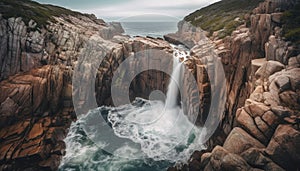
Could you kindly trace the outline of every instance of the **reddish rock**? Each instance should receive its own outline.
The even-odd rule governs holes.
[[[30,131],[28,135],[27,140],[32,140],[38,138],[42,136],[44,131],[43,132],[43,128],[42,123],[38,123],[34,125]]]
[[[256,102],[254,103],[249,105],[245,105],[244,110],[253,117],[261,116],[266,112],[270,110],[270,108],[265,105],[266,104]]]
[[[244,111],[246,110],[241,110],[241,112],[237,114],[237,116],[236,120],[239,126],[240,126],[246,130],[249,134],[256,138],[261,142],[264,144],[266,144],[268,141],[266,136],[260,131],[255,123],[253,118],[246,112]]]
[[[242,157],[252,166],[259,168],[261,168],[266,171],[275,171],[273,170],[280,171],[284,171],[284,169],[283,169],[275,163],[270,159],[264,155],[263,156],[263,151],[264,150],[255,148],[251,148],[241,154]]]
[[[284,92],[279,95],[280,99],[285,106],[290,108],[293,109],[300,110],[300,97],[296,92],[290,91],[286,91]]]
[[[238,155],[231,153],[230,153],[223,148],[219,146],[216,146],[212,152],[210,160],[204,170],[211,170],[208,168],[213,168],[213,170],[233,170],[235,171],[250,170],[251,168],[243,158]]]
[[[275,130],[278,125],[280,122],[280,118],[273,113],[274,112],[269,111],[267,112],[262,116],[262,120],[269,126],[273,129]]]
[[[270,157],[273,161],[277,163],[285,169],[290,170],[295,170],[295,169],[300,167],[299,163],[300,159],[300,132],[296,130],[292,127],[289,125],[279,125],[266,149],[266,152]]]
[[[259,148],[265,148],[265,146],[258,141],[241,128],[235,127],[230,133],[227,138],[223,146],[223,148],[227,150],[232,153],[236,154],[240,154],[248,149],[252,147]]]
[[[266,63],[256,71],[255,75],[257,78],[266,79],[270,76],[276,72],[281,71],[285,66],[279,62],[275,61],[269,61]]]

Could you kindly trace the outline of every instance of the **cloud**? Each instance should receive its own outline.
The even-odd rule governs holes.
[[[198,9],[220,0],[212,0],[214,1],[208,0],[152,0],[148,1],[136,0],[131,0],[126,2],[110,5],[108,5],[96,8],[82,9],[80,10],[88,13],[92,13],[96,14],[100,18],[104,18],[109,20],[113,20],[140,15],[158,14],[173,17],[180,18],[180,19],[192,12]]]
[[[54,4],[62,6],[86,13],[94,13],[97,17],[106,19],[107,20],[117,20],[128,17],[140,15],[151,14],[159,14],[162,16],[169,16],[182,19],[183,17],[196,10],[220,0],[125,0],[88,0],[84,1],[80,0],[35,0],[42,3],[47,3]]]

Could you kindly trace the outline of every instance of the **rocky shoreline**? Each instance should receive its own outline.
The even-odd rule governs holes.
[[[188,163],[180,168],[173,167],[168,170],[283,170],[299,170],[300,150],[299,113],[299,81],[300,77],[299,62],[299,45],[286,41],[282,36],[282,18],[284,11],[293,7],[299,1],[280,1],[266,0],[254,9],[250,17],[251,21],[250,27],[243,25],[233,32],[231,36],[220,39],[213,35],[211,38],[215,45],[218,54],[222,61],[227,77],[228,99],[225,112],[218,130],[208,143],[208,150],[195,152]],[[180,37],[180,33],[175,36]]]
[[[299,106],[300,98],[300,59],[298,47],[286,41],[282,36],[282,28],[281,17],[284,11],[292,7],[298,0],[285,1],[265,0],[250,15],[251,26],[242,25],[229,36],[222,39],[213,36],[205,42],[207,33],[195,33],[187,22],[179,22],[179,30],[176,34],[166,35],[165,39],[174,44],[182,44],[191,49],[191,59],[186,64],[195,77],[198,84],[200,99],[185,102],[186,107],[202,101],[196,125],[204,125],[211,103],[213,92],[220,86],[220,82],[212,82],[213,78],[217,78],[221,75],[214,60],[203,60],[211,55],[212,47],[222,64],[225,72],[227,97],[224,113],[220,114],[220,123],[217,130],[207,143],[208,150],[200,152],[195,152],[187,165],[168,169],[171,170],[299,170],[300,152]],[[172,54],[172,48],[168,42],[160,39],[139,37],[131,38],[123,35],[123,30],[119,23],[107,23],[92,16],[80,15],[75,16],[69,15],[54,17],[55,21],[43,28],[39,28],[33,19],[26,23],[20,18],[4,18],[0,14],[0,81],[0,170],[57,170],[62,157],[65,153],[65,144],[63,140],[72,121],[76,119],[72,100],[72,76],[79,57],[86,55],[89,39],[105,48],[105,57],[97,72],[95,91],[98,105],[112,105],[110,90],[113,73],[126,58],[141,51],[148,49],[162,50],[168,54]],[[134,81],[130,90],[132,97],[143,95],[146,97],[153,90],[159,89],[165,91],[169,78],[163,73],[144,72]],[[95,59],[91,58],[83,68],[82,78],[86,79],[90,78],[89,72],[92,68]],[[194,94],[188,80],[183,80],[184,94]],[[73,92],[83,93],[82,105],[87,102],[89,95],[84,94],[84,90],[78,89]],[[185,112],[189,117],[198,112],[189,107]],[[139,64],[146,65],[148,61],[141,60],[129,67],[133,68]],[[209,80],[207,76],[210,69],[214,71]],[[160,58],[162,66],[164,60]]]

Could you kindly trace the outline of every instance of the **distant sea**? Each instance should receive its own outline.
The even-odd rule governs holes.
[[[132,36],[149,36],[157,38],[158,37],[163,38],[163,35],[170,33],[175,33],[177,30],[177,22],[121,22],[122,26],[125,31],[125,34]]]

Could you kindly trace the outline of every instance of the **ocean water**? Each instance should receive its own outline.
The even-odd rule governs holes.
[[[121,22],[123,28],[125,32],[125,34],[132,36],[149,36],[157,38],[158,37],[163,38],[163,35],[165,35],[169,33],[175,33],[177,30],[177,22]]]
[[[177,107],[167,109],[161,117],[160,114],[165,105],[160,101],[150,101],[138,98],[134,101],[132,106],[128,105],[117,107],[107,107],[103,106],[99,108],[90,111],[88,114],[72,124],[66,140],[66,155],[61,162],[60,171],[84,171],[88,170],[103,171],[162,171],[173,165],[177,162],[186,162],[195,149],[201,149],[201,141],[198,136],[201,130],[188,121],[187,117],[183,114],[181,109]],[[126,143],[111,152],[106,151],[109,146],[116,142],[107,142],[105,137],[98,137],[100,141],[96,143],[89,138],[83,128],[89,123],[94,121],[100,114],[111,127],[114,131],[115,136],[122,138],[133,142],[133,146]],[[94,135],[98,135],[96,131]],[[159,120],[155,121],[158,117]],[[180,122],[177,124],[173,123]],[[93,129],[92,125],[90,128]]]
[[[196,150],[200,150],[205,148],[202,144],[202,140],[200,136],[202,129],[191,123],[181,108],[177,103],[178,88],[177,83],[181,80],[182,64],[179,60],[179,56],[185,58],[189,56],[188,51],[173,49],[178,53],[174,53],[172,79],[170,80],[166,97],[165,102],[159,101],[152,101],[138,98],[130,104],[116,107],[111,107],[103,106],[96,109],[91,109],[87,114],[80,117],[77,121],[73,123],[65,140],[66,144],[66,155],[64,156],[59,169],[61,171],[83,171],[87,170],[100,171],[161,171],[165,170],[176,163],[186,163],[191,155]],[[150,23],[143,25],[130,23],[130,30],[127,26],[126,34],[130,31],[135,35],[146,35],[156,37],[161,37],[175,28],[167,24],[160,23],[155,25]],[[109,126],[110,132],[103,131],[105,126]],[[134,33],[133,29],[138,29],[137,27],[144,28]],[[156,27],[159,26],[165,29],[162,31]],[[101,116],[104,120],[97,120]],[[88,133],[84,130],[90,130]],[[113,140],[107,137],[113,137]]]

